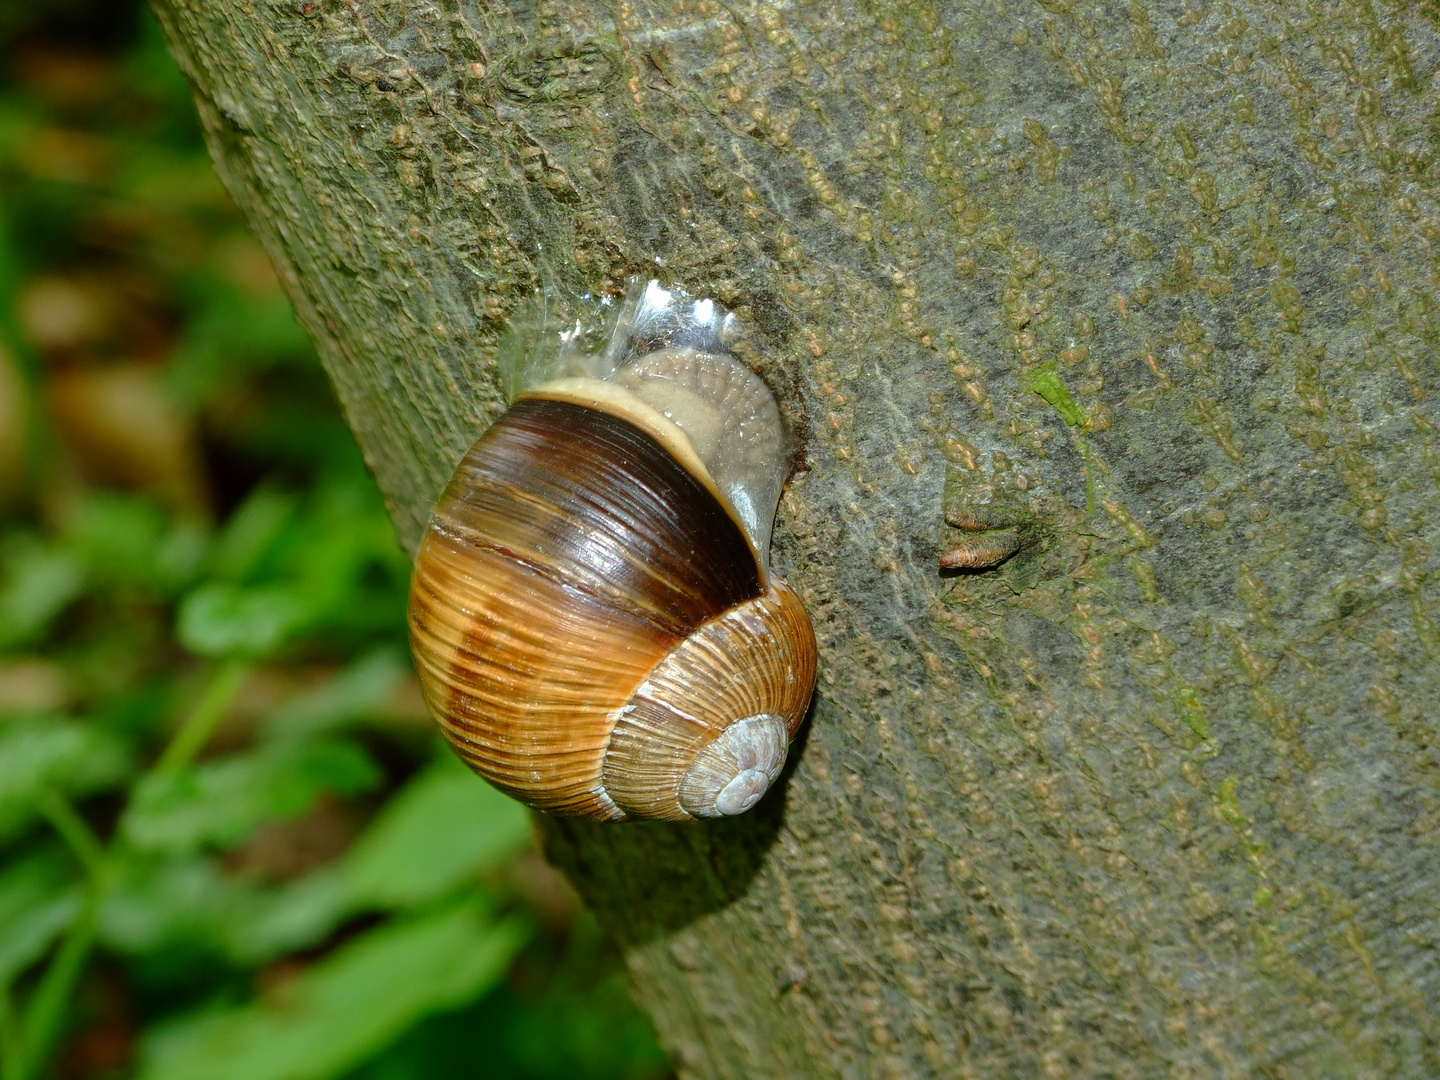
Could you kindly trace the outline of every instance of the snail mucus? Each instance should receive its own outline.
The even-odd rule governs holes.
[[[777,779],[808,705],[815,681],[816,645],[811,623],[797,595],[769,570],[769,538],[787,465],[784,428],[774,399],[764,382],[727,350],[735,318],[712,303],[652,283],[632,286],[600,350],[580,348],[578,328],[540,360],[528,360],[517,396],[466,454],[436,506],[416,559],[409,604],[411,642],[426,703],[460,757],[499,788],[539,810],[611,820],[720,817],[748,811]]]

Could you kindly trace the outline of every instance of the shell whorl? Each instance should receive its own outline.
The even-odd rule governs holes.
[[[783,718],[770,712],[744,717],[734,722],[699,752],[681,780],[678,801],[687,812],[700,817],[730,816],[748,811],[777,779],[787,757],[790,734]]]
[[[687,439],[646,426],[651,394],[637,408],[616,395],[586,397],[592,388],[555,384],[522,397],[471,448],[437,507],[416,563],[410,606],[411,638],[427,702],[461,757],[498,786],[540,809],[605,818],[717,816],[746,810],[774,782],[808,703],[816,669],[813,630],[797,596],[781,582],[770,580],[754,539]]]
[[[814,640],[808,617],[793,591],[777,580],[760,596],[722,612],[692,632],[653,668],[625,705],[612,733],[605,761],[604,784],[612,796],[645,817],[717,816],[740,812],[715,803],[722,789],[742,772],[759,769],[767,776],[761,793],[773,783],[783,765],[789,740],[796,733],[814,682]],[[757,741],[735,741],[734,725],[748,723],[753,735],[761,716],[782,724],[784,737],[777,750],[767,753]]]

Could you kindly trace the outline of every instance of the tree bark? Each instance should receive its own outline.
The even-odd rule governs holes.
[[[545,823],[548,847],[625,950],[637,991],[685,1077],[1440,1076],[1439,650],[1432,551],[1440,515],[1436,393],[1440,4],[1435,0],[954,0],[670,0],[154,0],[172,47],[192,82],[219,173],[272,255],[325,362],[406,545],[415,546],[432,501],[469,443],[502,406],[494,359],[505,314],[541,283],[577,295],[645,272],[735,307],[760,329],[763,372],[798,431],[800,465],[781,504],[774,561],[814,614],[823,669],[811,720],[782,790],[744,820],[688,826]],[[1031,545],[996,571],[941,576],[936,557],[975,536],[943,524],[944,512],[1014,515]]]

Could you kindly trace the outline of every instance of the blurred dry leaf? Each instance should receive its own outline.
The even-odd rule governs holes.
[[[268,822],[260,827],[242,844],[226,857],[226,868],[235,873],[272,882],[284,882],[303,876],[336,858],[345,850],[360,830],[364,820],[356,807],[331,797],[321,799],[310,811],[294,819]]]
[[[93,482],[152,492],[172,506],[184,510],[203,510],[207,503],[201,459],[192,424],[167,397],[162,384],[162,372],[152,365],[132,363],[105,367],[73,369],[51,375],[47,388],[51,411],[68,447],[75,455],[87,477]]]
[[[115,319],[114,297],[106,291],[89,282],[71,278],[46,277],[33,279],[25,284],[17,298],[17,309],[21,328],[32,345],[41,350],[65,350],[96,343],[109,335]]]
[[[111,170],[113,156],[108,142],[95,136],[59,128],[38,128],[16,146],[15,157],[18,164],[34,178],[80,184],[98,184],[104,181]]]
[[[136,1031],[129,1009],[126,986],[117,973],[103,972],[92,978],[86,988],[87,1025],[75,1035],[64,1056],[60,1075],[72,1077],[94,1077],[112,1075],[129,1064],[134,1050]]]
[[[334,676],[337,670],[334,666],[306,667],[274,665],[257,665],[251,671],[234,698],[223,723],[212,738],[212,747],[231,747],[244,745],[253,740],[257,727],[279,709],[313,687]]]
[[[0,346],[0,505],[4,505],[18,495],[23,487],[25,478],[25,448],[28,425],[28,404],[24,384],[13,358],[8,351]]]
[[[118,82],[115,62],[105,57],[88,53],[31,48],[16,51],[9,57],[14,76],[21,86],[42,98],[49,104],[65,108],[92,107],[101,104],[115,92]]]
[[[269,257],[260,244],[251,237],[236,235],[216,243],[213,258],[214,264],[224,277],[238,287],[255,296],[272,295],[280,290],[280,282]]]
[[[10,658],[0,663],[0,713],[47,712],[61,709],[70,701],[70,693],[62,669],[53,662],[37,656]]]
[[[383,648],[343,668],[331,665],[260,664],[251,669],[210,743],[211,750],[230,750],[248,745],[257,738],[297,738],[344,727],[359,720],[370,723],[429,732],[433,723],[414,673],[388,649]]]
[[[74,275],[33,277],[22,286],[16,299],[20,326],[27,339],[53,363],[82,358],[84,353],[102,351],[134,358],[157,359],[167,354],[173,342],[173,325],[167,312],[164,291],[150,275],[132,268],[106,267],[103,271]]]
[[[423,697],[418,679],[411,673],[407,673],[397,684],[394,690],[384,701],[377,712],[379,718],[401,726],[411,726],[428,729],[433,721]]]
[[[582,902],[578,893],[562,873],[546,861],[539,851],[533,848],[522,853],[507,866],[505,876],[514,889],[541,918],[557,933],[564,933],[582,909]]]

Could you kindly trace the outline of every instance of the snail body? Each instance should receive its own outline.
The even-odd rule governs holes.
[[[409,611],[412,646],[426,702],[459,755],[500,789],[541,810],[606,819],[715,817],[747,811],[777,778],[809,702],[815,679],[816,639],[797,594],[769,573],[767,551],[784,468],[783,434],[775,402],[761,380],[731,357],[688,348],[667,348],[641,356],[606,379],[567,376],[524,391],[471,448],[438,502],[415,563]]]

